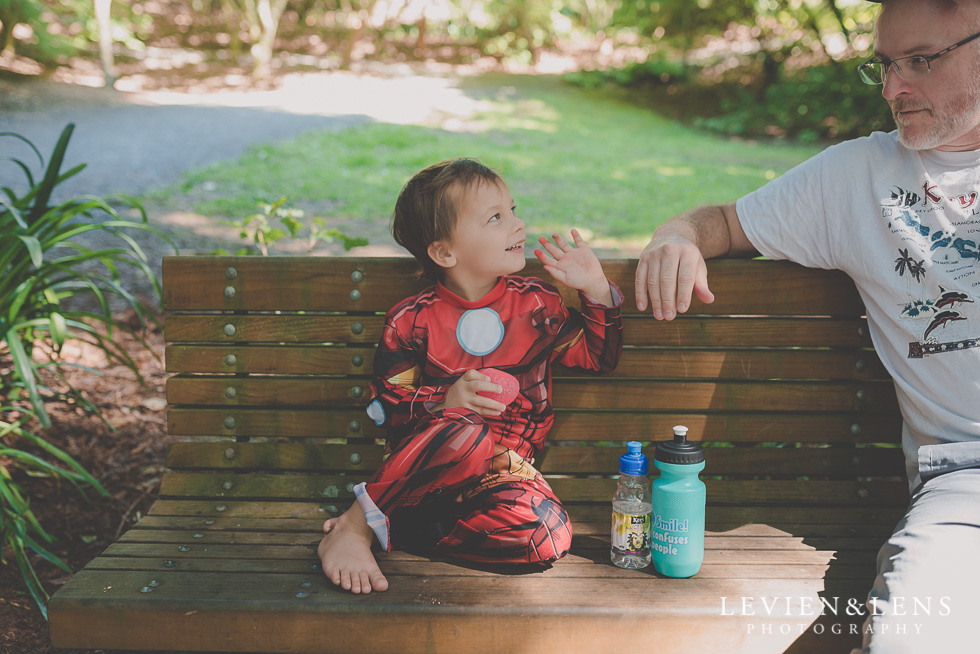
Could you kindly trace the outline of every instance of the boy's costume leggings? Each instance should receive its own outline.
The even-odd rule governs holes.
[[[369,481],[355,488],[358,500],[382,547],[435,552],[471,561],[513,563],[551,563],[566,554],[571,544],[571,526],[566,512],[543,477],[522,457],[495,442],[493,430],[477,413],[464,409],[447,409],[433,413],[412,436],[404,438]]]

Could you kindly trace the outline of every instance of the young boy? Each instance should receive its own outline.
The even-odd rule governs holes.
[[[403,188],[396,203],[392,229],[396,241],[411,252],[436,284],[390,310],[375,358],[370,417],[388,431],[389,456],[368,483],[355,487],[357,501],[341,516],[326,521],[318,551],[325,575],[335,584],[359,594],[389,587],[370,550],[376,539],[385,552],[393,547],[434,552],[471,561],[511,563],[551,563],[564,555],[572,543],[568,515],[543,477],[531,466],[554,419],[550,398],[552,362],[600,373],[614,369],[622,351],[621,292],[604,275],[599,260],[573,229],[574,248],[556,233],[551,241],[542,237],[536,255],[555,279],[579,291],[583,312],[566,309],[556,288],[537,279],[511,276],[525,268],[525,229],[502,177],[471,158],[438,163],[416,174]],[[521,390],[509,406],[480,393],[501,393],[502,387],[478,370],[495,367],[517,378]]]

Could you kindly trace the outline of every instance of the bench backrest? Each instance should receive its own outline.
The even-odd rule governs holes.
[[[771,261],[710,261],[709,281],[717,299],[712,305],[697,304],[673,322],[658,322],[636,311],[633,299],[635,260],[606,260],[603,268],[624,293],[625,351],[616,372],[595,378],[558,368],[554,370],[555,425],[537,465],[566,503],[607,507],[625,440],[656,441],[669,439],[673,424],[687,424],[691,438],[706,444],[709,504],[718,507],[821,507],[851,511],[899,507],[907,501],[899,438],[900,418],[893,386],[871,346],[861,303],[852,283],[842,274]],[[384,433],[365,415],[374,351],[387,309],[426,286],[409,258],[223,257],[170,257],[163,260],[168,372],[169,432],[196,440],[171,446],[162,497],[309,503],[329,512],[350,501],[352,486],[367,477],[381,462]],[[522,273],[551,280],[535,260]],[[577,295],[563,288],[568,305],[578,307]]]

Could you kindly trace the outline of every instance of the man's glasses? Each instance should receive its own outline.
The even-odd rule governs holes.
[[[881,85],[885,83],[886,76],[890,67],[902,79],[909,82],[925,77],[931,72],[930,62],[980,37],[980,33],[976,33],[932,55],[915,55],[903,57],[888,61],[882,61],[877,58],[873,58],[862,64],[857,69],[861,80],[867,85]]]

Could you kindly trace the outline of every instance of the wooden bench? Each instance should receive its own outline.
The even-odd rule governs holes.
[[[860,640],[854,632],[864,619],[846,613],[847,602],[862,605],[875,574],[875,554],[908,503],[899,439],[900,421],[893,386],[870,345],[861,302],[846,276],[770,261],[711,261],[709,275],[717,300],[667,324],[637,313],[632,299],[635,260],[606,260],[605,271],[624,291],[625,350],[616,372],[597,378],[555,369],[554,396],[557,418],[538,466],[568,507],[576,533],[571,553],[548,570],[534,572],[427,558],[396,552],[378,557],[391,585],[387,592],[356,596],[337,590],[322,576],[315,553],[322,521],[350,505],[353,487],[381,463],[384,433],[365,416],[373,354],[387,308],[423,287],[411,258],[177,257],[164,260],[169,413],[169,432],[190,439],[171,444],[159,498],[148,515],[65,585],[50,602],[50,630],[54,647],[255,652],[421,653],[426,652],[843,652]],[[624,571],[609,564],[610,497],[625,440],[667,440],[674,424],[686,424],[707,449],[708,532],[704,565],[697,577],[681,580],[661,577],[652,570]],[[524,273],[548,278],[536,261]]]

